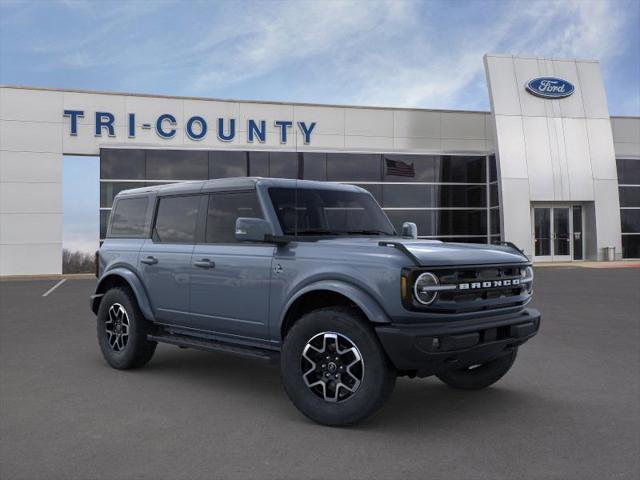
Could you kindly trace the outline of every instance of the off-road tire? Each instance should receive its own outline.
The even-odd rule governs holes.
[[[381,346],[375,333],[367,320],[357,310],[346,307],[327,307],[310,312],[301,317],[289,330],[284,340],[281,355],[281,375],[285,390],[293,404],[305,415],[315,422],[329,426],[345,426],[360,422],[374,413],[383,405],[393,391],[397,374]],[[350,395],[346,399],[333,402],[323,399],[308,386],[308,377],[304,377],[302,354],[308,343],[320,334],[324,335],[328,332],[337,334],[342,338],[349,340],[361,354],[362,376],[359,385],[352,393],[337,389],[342,395]]]
[[[514,348],[511,352],[507,354],[473,368],[467,368],[440,373],[436,374],[437,378],[449,386],[453,388],[465,390],[476,390],[483,389],[493,384],[502,378],[511,368],[517,356],[517,348]]]
[[[127,288],[117,287],[107,291],[101,300],[97,316],[97,335],[100,348],[104,358],[111,367],[124,370],[142,367],[150,361],[158,343],[147,340],[147,335],[150,331],[150,324],[144,317],[133,294]],[[125,342],[121,337],[117,350],[113,345],[113,336],[108,333],[107,328],[113,332],[113,318],[118,317],[124,318],[122,314],[118,314],[120,307],[124,309],[128,322],[128,337]],[[111,317],[110,321],[110,311],[113,307]]]

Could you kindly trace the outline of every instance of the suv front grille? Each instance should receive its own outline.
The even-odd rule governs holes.
[[[504,285],[505,281],[516,279],[522,280],[522,269],[527,267],[527,264],[494,266],[433,267],[415,272],[413,280],[421,273],[428,271],[436,275],[441,286],[451,286],[452,290],[441,290],[433,304],[427,309],[432,312],[453,313],[458,313],[484,311],[510,307],[522,306],[529,302],[532,290],[530,282],[513,285]]]

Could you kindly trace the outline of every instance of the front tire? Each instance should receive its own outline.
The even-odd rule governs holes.
[[[150,328],[150,324],[143,316],[134,297],[126,288],[114,288],[107,291],[100,303],[97,318],[97,335],[100,348],[104,358],[111,367],[118,369],[129,369],[141,367],[150,362],[158,343],[147,340],[147,334]]]
[[[364,318],[352,309],[344,307],[329,307],[307,313],[296,322],[285,337],[281,355],[281,374],[285,390],[293,404],[307,417],[318,423],[330,426],[344,426],[357,423],[370,416],[384,404],[393,390],[396,378],[396,372],[390,363],[375,334]]]
[[[503,377],[511,368],[517,356],[517,348],[515,348],[507,354],[485,363],[464,368],[436,374],[437,378],[449,386],[453,388],[465,390],[478,390],[483,389],[493,384]]]

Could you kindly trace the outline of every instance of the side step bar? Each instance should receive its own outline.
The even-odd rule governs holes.
[[[227,353],[262,360],[268,362],[275,362],[279,356],[279,352],[260,348],[239,346],[217,341],[176,334],[163,334],[157,335],[147,334],[147,340],[175,345],[184,348],[190,348],[207,351]]]

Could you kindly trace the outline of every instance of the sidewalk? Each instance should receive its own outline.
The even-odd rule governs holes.
[[[587,268],[609,269],[622,268],[640,268],[640,260],[628,260],[626,261],[614,261],[610,262],[604,261],[585,261],[563,262],[535,262],[533,266],[537,268],[542,267],[564,267]]]

